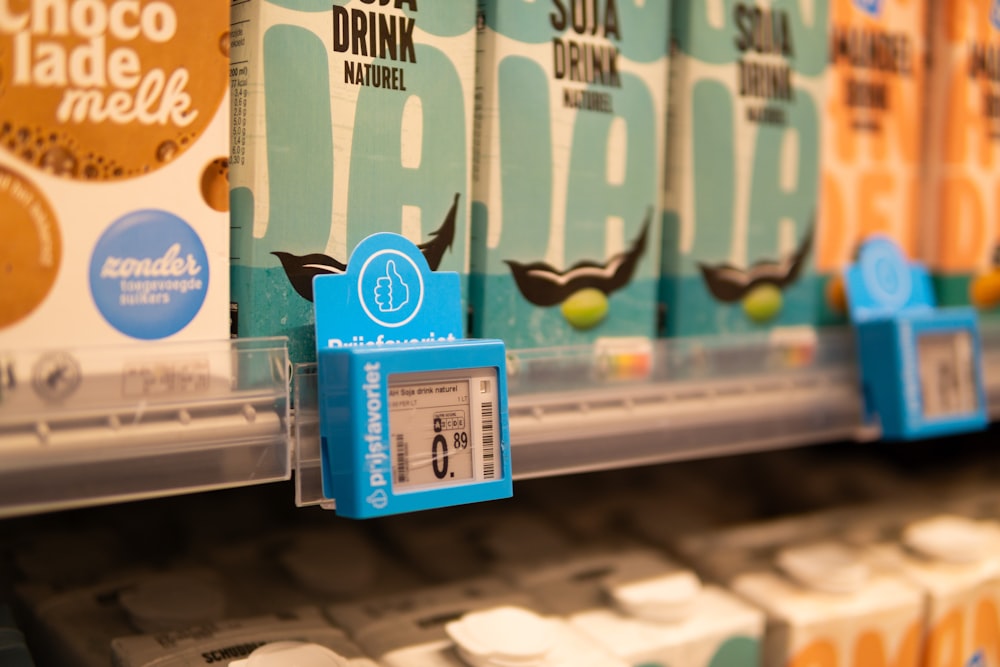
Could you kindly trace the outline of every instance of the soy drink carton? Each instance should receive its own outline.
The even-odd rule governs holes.
[[[926,261],[932,269],[938,300],[942,305],[972,305],[993,317],[1000,312],[1000,230],[1000,82],[1000,6],[989,0],[960,0],[944,3],[930,3],[932,15],[930,23],[932,61],[928,81],[926,160],[927,170],[922,203]]]
[[[673,4],[668,135],[668,158],[664,197],[663,265],[660,291],[666,335],[672,336],[754,332],[778,326],[812,324],[815,314],[813,243],[817,214],[828,8],[827,0],[805,3],[794,0],[727,2],[678,2]]]
[[[59,348],[169,339],[201,340],[226,338],[226,296],[228,292],[228,142],[229,108],[226,69],[229,59],[228,8],[220,3],[201,6],[175,0],[152,2],[61,0],[28,0],[5,6],[0,23],[0,265],[0,349]]]
[[[580,1],[480,0],[476,149],[473,225],[473,334],[501,338],[513,349],[590,343],[602,337],[654,336],[660,231],[657,217],[664,148],[667,89],[667,33],[669,2],[586,0]]]
[[[397,0],[375,3],[368,1],[252,0],[231,5],[233,42],[231,76],[233,95],[232,178],[233,236],[232,307],[238,336],[288,335],[292,362],[312,361],[315,355],[312,277],[342,272],[355,245],[374,232],[397,232],[419,245],[431,269],[468,273],[469,219],[475,56],[475,7],[472,0],[438,3]]]
[[[543,609],[567,619],[574,627],[602,644],[621,659],[632,665],[724,665],[753,667],[760,664],[761,641],[764,629],[764,616],[760,611],[715,585],[703,584],[693,572],[649,550],[633,549],[619,552],[599,552],[512,573],[512,577],[521,589],[535,597]]]
[[[820,275],[818,323],[824,325],[846,323],[847,313],[841,271],[852,262],[859,244],[874,232],[892,238],[910,259],[919,256],[921,154],[925,84],[927,6],[949,3],[923,3],[904,0],[835,0],[830,6],[829,65],[823,127],[821,204],[816,249],[816,268]]]

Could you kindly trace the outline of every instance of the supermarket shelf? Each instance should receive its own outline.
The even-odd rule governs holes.
[[[4,516],[289,479],[290,475],[287,390],[288,362],[284,338],[175,344],[152,344],[53,351],[21,351],[0,357],[0,514]]]
[[[808,329],[774,336],[659,341],[645,349],[586,347],[512,353],[508,361],[513,474],[521,479],[873,436],[870,431],[862,428],[861,407],[849,333],[840,331],[817,335]],[[296,411],[294,431],[298,504],[325,504],[322,494],[315,389],[315,366],[307,365],[295,369]]]
[[[155,344],[0,355],[0,517],[95,504],[286,480],[296,468],[296,502],[301,505],[322,503],[314,365],[289,367],[285,339],[254,339],[193,344]],[[854,356],[849,331],[803,331],[756,337],[692,339],[511,352],[508,359],[513,475],[521,479],[844,440],[878,438],[877,429],[863,427]],[[1000,422],[1000,326],[987,326],[983,332],[988,401],[992,418]]]
[[[819,334],[811,348],[808,335],[752,338],[660,341],[654,350],[655,361],[649,382],[616,387],[611,382],[592,390],[519,391],[510,398],[514,478],[527,478],[675,460],[760,451],[767,449],[845,440],[876,440],[879,428],[863,424],[854,348],[849,331],[828,330]],[[984,323],[982,330],[987,409],[992,420],[1000,422],[1000,326]],[[576,386],[592,384],[582,370]],[[533,372],[546,376],[544,363]]]
[[[524,478],[745,452],[861,437],[861,406],[849,337],[842,331],[819,336],[808,330],[775,336],[661,341],[655,346],[649,377],[641,383],[609,379],[601,390],[533,391],[534,382],[523,382],[524,390],[512,397],[510,413],[515,477]],[[545,364],[529,359],[520,362],[519,373],[546,377]],[[597,357],[591,365],[590,376],[609,364]]]

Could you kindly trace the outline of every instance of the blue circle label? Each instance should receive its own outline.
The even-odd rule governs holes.
[[[902,253],[893,242],[881,238],[874,238],[866,242],[861,251],[859,259],[864,285],[871,299],[880,305],[893,311],[898,311],[909,301],[913,288],[909,265]]]
[[[357,284],[360,303],[367,316],[374,322],[382,326],[394,328],[405,325],[415,317],[422,305],[424,288],[422,274],[414,261],[403,252],[391,248],[373,253],[365,262],[361,269]]]
[[[176,333],[189,324],[199,311],[206,297],[209,281],[209,268],[207,254],[199,236],[190,225],[176,215],[160,210],[141,210],[132,212],[116,220],[103,234],[96,244],[90,263],[90,286],[92,296],[101,314],[114,328],[131,337],[147,340],[162,338]]]

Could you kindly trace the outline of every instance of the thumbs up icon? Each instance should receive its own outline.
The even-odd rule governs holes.
[[[374,291],[375,301],[380,312],[395,312],[406,306],[409,300],[410,292],[409,286],[404,282],[398,272],[394,261],[390,260],[386,263],[385,275],[377,278]]]

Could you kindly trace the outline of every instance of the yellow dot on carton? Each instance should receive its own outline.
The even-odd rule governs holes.
[[[586,330],[595,327],[604,319],[607,314],[609,306],[607,296],[597,288],[585,288],[576,292],[564,301],[561,307],[561,311],[565,319],[575,328],[579,330]]]
[[[744,298],[742,302],[743,309],[748,318],[757,323],[763,323],[769,321],[778,315],[783,305],[783,297],[780,288],[770,283],[764,283],[753,288]]]

